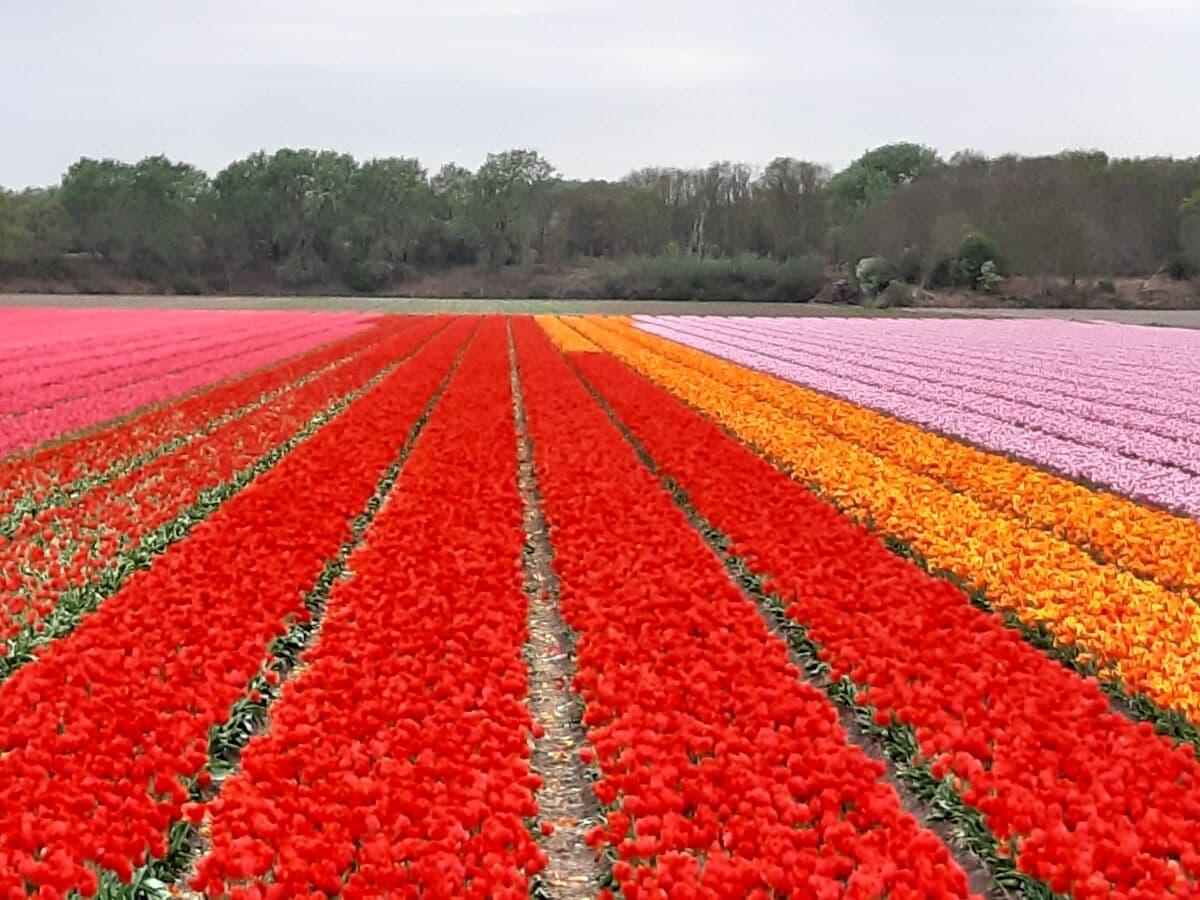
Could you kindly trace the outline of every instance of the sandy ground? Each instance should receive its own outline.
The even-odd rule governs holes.
[[[596,300],[509,300],[423,299],[379,297],[300,297],[1,294],[0,307],[93,307],[202,309],[350,310],[389,313],[480,313],[649,314],[654,315],[687,314],[766,316],[857,316],[1022,318],[1087,320],[1170,327],[1200,328],[1200,310],[897,309],[879,310],[818,304]]]

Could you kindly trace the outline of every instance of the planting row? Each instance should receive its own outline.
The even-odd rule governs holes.
[[[283,455],[250,466],[250,482],[154,561],[150,569],[136,573],[67,636],[48,645],[35,663],[19,669],[0,689],[0,885],[10,893],[35,888],[95,892],[100,868],[125,879],[150,856],[163,856],[171,824],[181,819],[188,785],[205,766],[208,736],[268,659],[268,647],[292,619],[308,615],[302,597],[351,533],[351,519],[365,507],[475,325],[469,320],[452,323],[358,397],[351,393],[318,414],[281,448]]]
[[[1076,408],[1068,409],[1050,375],[1059,373],[1063,364],[1053,359],[1029,360],[1015,354],[1005,362],[957,363],[938,340],[940,328],[937,322],[902,323],[882,331],[874,343],[857,335],[865,330],[858,321],[820,320],[761,325],[691,317],[639,320],[639,327],[704,351],[970,441],[989,449],[1013,453],[1067,474],[1105,485],[1119,492],[1200,516],[1200,424],[1179,417],[1194,389],[1200,386],[1200,370],[1165,376],[1154,347],[1146,347],[1140,359],[1179,394],[1159,398],[1159,410],[1109,405],[1099,400],[1076,398]],[[1071,374],[1071,382],[1086,394],[1108,389],[1124,403],[1138,403],[1143,395],[1154,396],[1152,385],[1140,383],[1143,374],[1105,371],[1103,354],[1091,355],[1092,369]],[[978,344],[993,338],[1003,352],[1006,342],[1034,342],[1043,333],[1040,321],[1035,327],[979,320],[970,326]],[[1090,327],[1113,335],[1113,326],[1073,325],[1084,335]],[[1130,329],[1117,333],[1135,335],[1148,329]],[[962,331],[962,322],[944,326]]]
[[[1199,375],[1194,355],[1195,336],[1188,331],[1162,330],[1111,324],[1045,320],[932,319],[926,320],[777,319],[753,322],[753,327],[768,333],[884,354],[928,362],[932,374],[994,375],[987,392],[1052,409],[1068,410],[1104,421],[1127,409],[1147,413],[1151,421],[1176,430],[1200,420],[1196,411],[1176,404],[1187,396],[1187,382]],[[743,328],[750,324],[744,317],[727,320]]]
[[[1019,871],[1060,893],[1082,898],[1196,896],[1200,862],[1200,769],[1190,745],[1177,746],[1113,712],[1097,687],[1046,658],[995,617],[979,612],[960,591],[890,552],[868,530],[851,522],[669,394],[604,354],[577,354],[574,362],[664,472],[678,484],[701,514],[731,540],[731,550],[767,579],[766,589],[781,598],[789,615],[818,647],[834,681],[848,677],[858,689],[853,705],[871,711],[883,729],[910,729],[915,736],[914,765],[925,766],[981,815],[995,842],[997,858],[1012,857]]]
[[[1141,395],[1142,384],[1132,382],[1146,376],[1147,370],[1115,374],[1105,368],[1106,359],[1102,348],[1092,349],[1093,364],[1064,382],[1059,361],[1043,358],[1037,365],[1023,359],[1020,366],[982,358],[959,358],[951,342],[932,340],[916,344],[897,343],[898,336],[861,337],[796,331],[793,323],[752,324],[743,320],[725,320],[729,336],[762,335],[768,354],[777,356],[776,350],[801,349],[817,371],[827,371],[848,353],[870,354],[858,360],[858,367],[847,372],[847,380],[865,385],[888,386],[881,378],[882,370],[895,375],[897,392],[911,395],[911,378],[921,378],[948,404],[969,409],[984,403],[988,415],[1043,429],[1082,443],[1100,445],[1187,468],[1195,461],[1193,444],[1200,442],[1200,423],[1187,417],[1190,413],[1171,403],[1156,411],[1139,404],[1158,405]],[[1179,383],[1164,385],[1161,377],[1157,379],[1159,389],[1179,390]],[[1076,325],[1083,337],[1100,326]],[[1168,371],[1168,379],[1181,377]]]
[[[211,852],[199,862],[193,885],[215,896],[290,898],[323,893],[348,898],[410,895],[419,889],[434,897],[525,897],[544,860],[523,821],[536,813],[528,742],[532,721],[525,704],[526,600],[519,573],[525,536],[516,478],[516,447],[505,323],[497,318],[483,325],[404,465],[395,490],[349,561],[350,578],[334,586],[315,647],[305,656],[306,666],[272,707],[270,733],[250,741],[241,769],[204,810],[211,829]]]
[[[819,488],[824,496],[889,537],[907,542],[937,571],[946,572],[985,595],[997,607],[1012,611],[1030,626],[1046,628],[1062,645],[1079,647],[1093,656],[1105,674],[1196,721],[1200,720],[1200,637],[1191,626],[1200,611],[1194,598],[1098,561],[1078,546],[992,508],[929,477],[891,461],[889,448],[905,434],[886,427],[889,420],[849,441],[839,433],[856,408],[620,324],[603,324],[591,320],[578,324],[584,335],[726,426],[751,445],[788,467],[796,478]]]
[[[36,645],[67,630],[81,612],[118,587],[138,559],[181,536],[172,532],[188,520],[188,512],[204,497],[265,456],[340,396],[358,390],[393,360],[403,358],[441,326],[435,320],[387,330],[395,332],[347,361],[211,431],[203,440],[193,441],[83,495],[73,505],[45,510],[24,520],[9,541],[0,546],[0,583],[4,588],[0,617],[0,673],[5,673],[30,656]]]
[[[0,371],[0,455],[22,449],[312,348],[365,327],[371,321],[368,317],[337,315],[330,316],[232,312],[182,316],[179,331],[160,332],[157,343],[136,339],[131,348],[122,344],[127,335],[109,332],[95,314],[84,315],[85,322],[101,324],[100,335],[107,343],[107,353],[97,353],[96,338],[80,338],[60,310],[36,333],[17,322],[5,322],[15,311],[0,311],[0,328],[6,324],[14,334],[6,334],[4,371]],[[143,314],[164,317],[162,325],[170,323],[171,313]]]
[[[1200,526],[1193,520],[1146,507],[1110,493],[1095,491],[1075,482],[994,453],[986,452],[846,401],[842,401],[802,389],[785,392],[774,380],[758,379],[754,383],[772,385],[767,399],[786,396],[797,415],[806,415],[843,438],[862,444],[915,472],[938,480],[951,489],[969,494],[983,504],[1046,529],[1101,556],[1171,587],[1185,587],[1200,593]],[[713,360],[709,372],[735,371]],[[822,383],[822,390],[833,385]]]
[[[756,607],[739,593],[720,564],[533,323],[526,320],[513,325],[539,488],[554,550],[563,618],[578,634],[576,687],[586,704],[584,723],[601,776],[592,789],[607,809],[607,821],[592,840],[616,855],[613,874],[625,896],[765,896],[768,892],[802,896],[901,897],[966,896],[967,880],[940,841],[902,810],[895,791],[878,780],[883,768],[849,743],[832,706],[821,692],[801,679],[781,640],[769,633]]]
[[[927,364],[929,374],[972,385],[988,395],[1075,414],[1095,421],[1127,422],[1126,412],[1144,413],[1144,422],[1168,435],[1192,438],[1199,417],[1194,410],[1180,408],[1176,403],[1187,393],[1186,381],[1200,374],[1190,353],[1195,339],[1186,332],[1162,333],[1149,329],[1100,323],[956,320],[934,320],[923,323],[868,321],[849,329],[844,319],[809,325],[791,319],[755,323],[763,332],[811,344],[860,349],[899,361],[907,359]],[[752,327],[745,319],[731,319],[740,328]]]
[[[397,326],[388,319],[347,337],[200,391],[160,404],[126,419],[97,428],[70,440],[0,460],[0,510],[12,510],[24,515],[48,503],[64,503],[91,484],[135,467],[141,460],[192,439],[221,419],[259,401],[263,396],[282,389],[348,357],[392,333]]]

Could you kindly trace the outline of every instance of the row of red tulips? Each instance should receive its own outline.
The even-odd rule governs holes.
[[[586,705],[584,721],[601,777],[592,787],[607,811],[607,824],[592,835],[596,847],[615,850],[614,876],[625,897],[768,896],[899,898],[968,896],[968,881],[941,841],[902,810],[896,790],[880,780],[885,768],[848,742],[834,707],[819,689],[802,679],[782,640],[771,634],[754,604],[739,593],[721,564],[536,326],[528,321],[515,325],[522,383],[538,478],[554,551],[564,619],[578,632],[576,687]]]
[[[857,705],[874,710],[880,726],[913,728],[918,746],[915,762],[929,764],[935,777],[948,779],[965,802],[979,811],[1003,853],[1014,856],[1017,868],[1059,892],[1082,898],[1200,896],[1200,768],[1189,745],[1176,746],[1113,711],[1097,686],[1048,659],[995,617],[976,610],[959,590],[887,550],[867,529],[857,526],[665,392],[603,354],[579,354],[574,361],[664,471],[680,485],[700,513],[731,539],[733,548],[787,605],[787,615],[806,628],[836,678],[848,677],[859,687]]]
[[[42,621],[56,609],[65,590],[100,590],[99,578],[119,573],[123,559],[145,539],[189,509],[202,493],[228,481],[237,473],[264,456],[339,397],[358,389],[395,359],[406,356],[440,326],[432,319],[385,337],[343,364],[218,428],[204,440],[194,441],[84,495],[72,506],[48,510],[26,521],[15,536],[0,547],[0,656],[19,651],[42,630]]]
[[[133,417],[97,429],[64,443],[47,446],[31,453],[13,456],[0,462],[0,508],[30,514],[53,502],[68,503],[72,495],[110,472],[123,473],[136,467],[140,459],[204,434],[213,423],[257,402],[263,395],[275,392],[361,351],[406,326],[393,320],[384,320],[373,327],[264,368],[149,409]]]
[[[0,892],[17,897],[33,887],[49,898],[73,888],[88,896],[96,890],[96,866],[128,878],[133,868],[165,852],[168,830],[183,814],[187,783],[205,766],[209,728],[221,722],[267,659],[270,642],[286,630],[287,619],[308,615],[302,597],[351,533],[351,518],[363,509],[475,324],[462,320],[449,327],[193,529],[187,540],[171,546],[147,571],[138,572],[66,638],[50,644],[37,662],[21,668],[0,690]]]
[[[271,711],[270,732],[252,740],[242,757],[242,771],[226,781],[217,800],[188,811],[211,822],[212,851],[199,862],[193,886],[217,897],[252,898],[417,896],[527,898],[530,877],[545,863],[523,820],[536,813],[528,743],[532,720],[523,701],[528,687],[522,649],[526,639],[526,600],[521,583],[522,503],[516,484],[516,449],[505,323],[494,319],[483,326],[407,459],[395,489],[348,563],[351,578],[334,586],[317,641],[300,676],[287,683]]]

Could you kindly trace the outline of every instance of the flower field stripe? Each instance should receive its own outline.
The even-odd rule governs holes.
[[[1169,334],[1160,329],[1100,322],[945,319],[916,323],[894,320],[888,323],[865,321],[867,327],[855,330],[846,320],[831,318],[810,329],[798,320],[762,324],[774,333],[820,333],[834,340],[862,346],[879,344],[880,337],[891,336],[908,344],[914,352],[933,358],[942,355],[950,362],[982,366],[999,374],[1011,372],[1024,384],[1035,375],[1049,379],[1049,386],[1069,397],[1077,396],[1167,415],[1172,418],[1195,422],[1199,414],[1194,410],[1172,408],[1167,402],[1186,398],[1186,382],[1200,374],[1195,358],[1195,335],[1185,330]],[[1105,377],[1099,385],[1089,383],[1096,373]],[[1169,376],[1168,381],[1154,377],[1157,370]]]
[[[27,522],[17,536],[0,546],[0,576],[6,588],[0,607],[0,640],[10,641],[23,631],[36,630],[38,621],[56,608],[60,595],[74,587],[105,581],[105,575],[120,568],[120,555],[136,548],[142,538],[171,521],[193,504],[203,491],[215,488],[234,476],[238,469],[269,452],[329,404],[330,400],[355,388],[386,365],[396,353],[405,354],[440,325],[430,320],[423,329],[402,332],[396,339],[366,354],[367,368],[337,370],[227,423],[202,441],[192,443],[173,454],[165,455],[87,495],[83,502]]]
[[[596,345],[555,316],[547,315],[539,315],[534,318],[551,339],[554,344],[566,353],[598,351]]]
[[[260,347],[271,338],[281,343],[322,331],[339,337],[366,326],[371,320],[355,316],[307,314],[246,315],[230,311],[197,316],[193,324],[159,334],[157,342],[143,338],[133,341],[107,340],[107,353],[79,352],[77,343],[57,342],[41,351],[31,348],[16,352],[0,365],[0,415],[16,415],[72,398],[82,385],[96,385],[99,391],[126,384],[130,373],[166,373],[178,367],[179,362],[211,357],[233,346]]]
[[[888,461],[816,425],[815,420],[793,411],[791,404],[805,401],[803,389],[618,324],[607,329],[590,320],[579,323],[584,334],[697,408],[727,426],[742,439],[786,467],[798,479],[817,488],[823,496],[885,536],[911,546],[936,573],[947,573],[972,590],[980,590],[995,609],[1014,612],[1028,627],[1046,629],[1061,646],[1082,649],[1081,663],[1094,659],[1103,674],[1131,694],[1144,694],[1155,705],[1181,714],[1195,725],[1200,719],[1200,634],[1195,626],[1200,612],[1194,599],[1109,565],[1102,565],[1077,546],[990,510],[966,495]],[[757,399],[771,390],[779,399],[773,404]],[[837,403],[817,394],[815,402]]]
[[[914,737],[914,763],[927,762],[934,778],[946,778],[968,807],[978,808],[1001,849],[1010,848],[1019,870],[1073,897],[1197,896],[1200,867],[1200,767],[1190,744],[1177,746],[1113,712],[1094,681],[1083,680],[1027,645],[997,618],[977,611],[962,593],[888,551],[878,540],[676,399],[605,354],[581,354],[574,363],[616,411],[648,453],[714,527],[730,538],[730,550],[766,579],[764,587],[784,601],[787,614],[819,648],[835,682],[848,677],[858,689],[855,705],[874,709],[878,725],[906,727]]]
[[[277,335],[285,339],[296,334],[302,334],[313,327],[312,323],[297,320],[278,331],[250,323],[230,323],[228,327],[219,331],[208,329],[194,333],[165,335],[158,343],[138,348],[127,348],[120,343],[112,345],[107,356],[91,359],[76,356],[66,347],[66,359],[57,360],[55,365],[22,368],[4,373],[4,379],[0,386],[0,416],[20,416],[32,410],[50,406],[79,396],[80,388],[96,384],[101,391],[128,383],[130,372],[145,373],[151,377],[159,371],[169,371],[179,358],[187,365],[198,359],[208,358],[220,351],[245,344],[252,346]]]
[[[268,346],[278,340],[288,340],[314,330],[313,324],[297,322],[278,332],[264,333],[258,328],[233,329],[225,334],[212,334],[183,338],[176,336],[142,354],[132,353],[126,361],[118,344],[99,371],[64,363],[66,370],[52,369],[27,378],[9,374],[1,396],[0,421],[10,424],[34,412],[47,412],[72,401],[135,385],[141,382],[176,373],[208,362]]]
[[[88,378],[72,382],[69,395],[63,397],[61,389],[52,404],[40,403],[17,414],[0,415],[0,454],[26,448],[209,384],[327,342],[331,338],[361,327],[363,323],[343,322],[334,317],[332,322],[282,327],[272,334],[250,336],[238,343],[223,343],[220,352],[194,350],[182,356],[171,356],[135,370],[117,369],[102,379]]]
[[[1154,579],[1167,587],[1200,595],[1200,524],[1193,520],[1148,507],[1110,493],[1096,490],[995,453],[988,452],[836,398],[819,395],[800,386],[790,390],[775,378],[764,378],[701,353],[674,353],[675,343],[658,342],[652,349],[727,383],[866,448],[921,475],[932,477],[953,491],[966,494],[978,502],[1012,518],[1035,525],[1088,550],[1101,561],[1113,561],[1141,577]]]
[[[1196,453],[1197,447],[1179,447],[1180,443],[1200,444],[1200,423],[1173,414],[1156,412],[1137,405],[1138,393],[1112,386],[1111,377],[1098,365],[1104,358],[1093,357],[1091,369],[1074,375],[1071,383],[1088,396],[1078,397],[1066,392],[1072,388],[1048,381],[1054,370],[1039,368],[1036,374],[1009,361],[990,365],[983,359],[957,359],[950,346],[943,344],[906,345],[902,350],[884,336],[877,340],[863,341],[851,335],[824,335],[735,319],[720,319],[726,335],[758,338],[771,355],[779,356],[777,349],[802,350],[802,361],[812,361],[820,370],[828,370],[848,354],[864,354],[855,362],[864,372],[847,373],[854,379],[874,386],[888,386],[892,382],[879,379],[879,372],[896,373],[906,382],[916,376],[932,384],[952,388],[955,392],[950,402],[969,399],[977,402],[991,397],[1002,403],[984,410],[990,416],[1002,409],[1027,406],[1122,429],[1115,437],[1125,444],[1131,433],[1166,439],[1164,462],[1174,464],[1169,457],[1174,451]],[[1091,443],[1105,430],[1080,435],[1082,443]],[[1184,469],[1195,462],[1195,455],[1184,458]],[[669,320],[680,325],[693,320],[682,318]],[[1132,448],[1145,456],[1146,444]]]
[[[289,394],[278,407],[265,407],[230,425],[221,439],[198,443],[194,460],[186,449],[166,462],[183,468],[172,481],[154,480],[148,490],[167,489],[166,497],[135,512],[119,490],[110,498],[93,495],[94,501],[106,501],[87,522],[89,527],[63,541],[71,568],[46,562],[44,545],[26,548],[31,560],[7,572],[4,608],[8,615],[0,620],[0,681],[36,657],[39,648],[72,631],[84,615],[118,590],[135,571],[149,566],[168,546],[186,538],[191,528],[284,456],[289,450],[387,374],[400,358],[410,355],[434,333],[443,331],[446,323],[433,318],[380,343],[352,363]],[[79,547],[95,545],[98,551],[84,554]]]
[[[318,638],[334,584],[350,575],[348,565],[351,554],[357,549],[397,481],[400,472],[434,407],[438,404],[465,351],[464,345],[412,426],[402,448],[377,485],[374,494],[352,522],[351,532],[336,556],[328,559],[314,586],[303,597],[307,615],[289,617],[286,631],[270,643],[268,657],[230,708],[227,718],[209,729],[206,764],[194,779],[185,780],[191,803],[183,807],[184,817],[170,824],[165,855],[152,858],[133,872],[133,878],[124,882],[108,869],[99,871],[99,896],[107,900],[146,900],[147,894],[154,900],[175,895],[168,885],[180,886],[186,880],[202,849],[207,848],[211,829],[202,822],[203,802],[217,796],[225,780],[238,769],[242,752],[251,738],[266,728],[272,706],[280,697],[284,683],[301,669],[305,654]]]
[[[15,464],[6,472],[0,465],[0,479],[7,475],[14,479],[8,495],[14,498],[7,515],[0,515],[0,537],[14,538],[49,510],[68,508],[83,501],[89,492],[204,437],[331,370],[348,363],[367,348],[402,330],[390,325],[373,329],[279,364],[189,396],[169,406],[150,410],[137,417],[68,443],[46,448],[27,460],[10,459]],[[16,474],[23,469],[27,477]],[[0,499],[6,492],[0,487]]]
[[[272,310],[182,310],[150,309],[38,307],[34,308],[6,308],[0,311],[0,371],[4,371],[14,357],[21,355],[38,357],[60,353],[67,346],[94,349],[137,340],[152,334],[187,334],[220,331],[231,323],[256,324],[264,330],[269,330],[292,317],[292,313]],[[356,318],[364,322],[374,319],[369,314],[343,313],[341,317],[348,321]]]
[[[77,365],[90,360],[111,360],[113,346],[138,349],[185,335],[202,335],[222,328],[228,320],[201,310],[155,310],[85,309],[71,310],[50,308],[27,310],[6,310],[0,313],[0,378],[13,373],[26,373],[70,361]],[[269,327],[272,319],[286,314],[252,313],[241,321],[248,323],[258,322],[263,329]],[[27,318],[24,327],[16,320]]]
[[[546,863],[523,822],[536,812],[528,742],[532,721],[525,704],[526,597],[522,588],[523,501],[517,489],[515,438],[505,323],[498,318],[486,321],[413,449],[394,493],[349,561],[350,579],[333,587],[319,639],[305,657],[306,667],[271,708],[271,731],[250,741],[240,769],[207,807],[213,851],[199,862],[193,886],[215,896],[286,898],[320,892],[345,898],[404,896],[419,890],[432,896],[529,897],[530,877]]]
[[[28,348],[17,351],[0,364],[0,379],[7,385],[7,379],[14,375],[26,378],[37,376],[36,384],[54,383],[44,373],[61,376],[63,365],[76,369],[95,363],[100,367],[112,367],[114,347],[119,347],[133,358],[138,358],[148,351],[161,350],[162,346],[179,340],[184,330],[182,322],[173,324],[162,321],[157,327],[128,334],[116,333],[103,337],[57,342],[43,348]],[[204,332],[197,332],[194,337],[197,341],[204,336]]]
[[[922,826],[933,829],[955,852],[955,860],[968,874],[970,890],[985,897],[1009,896],[1008,890],[1045,899],[1053,893],[1044,883],[1016,871],[1010,859],[997,855],[997,839],[987,830],[978,811],[968,807],[931,774],[928,767],[914,762],[912,731],[878,725],[875,709],[856,704],[857,690],[847,677],[834,681],[820,649],[808,637],[805,628],[786,616],[786,605],[763,589],[763,578],[748,567],[745,561],[731,551],[731,540],[700,513],[677,482],[661,470],[636,436],[579,368],[574,354],[567,354],[573,370],[637,455],[684,514],[691,528],[704,539],[743,594],[755,603],[771,631],[786,641],[792,663],[835,704],[849,740],[888,762],[885,779],[906,791],[902,798],[903,809],[915,815]]]
[[[67,637],[52,644],[38,662],[20,669],[0,691],[0,888],[17,892],[30,885],[94,893],[97,865],[126,878],[150,856],[163,856],[171,823],[179,819],[188,796],[185,784],[205,766],[209,728],[220,723],[263,663],[272,641],[286,632],[289,618],[306,616],[303,598],[353,531],[352,516],[365,507],[476,323],[460,319],[380,378],[314,433],[304,434],[289,453],[121,589]]]
[[[598,847],[615,850],[614,878],[626,896],[659,896],[673,888],[679,895],[766,896],[768,892],[814,896],[966,897],[967,881],[942,842],[903,811],[893,788],[878,781],[885,768],[848,742],[831,702],[789,662],[786,644],[769,632],[756,607],[737,590],[720,562],[638,458],[535,323],[525,319],[514,324],[522,388],[559,583],[563,617],[578,632],[576,688],[586,703],[584,718],[601,776],[592,789],[607,809],[607,823],[592,836]]]
[[[389,335],[401,332],[408,323],[385,320],[353,335],[247,373],[123,417],[75,437],[48,445],[28,454],[9,457],[0,462],[0,512],[0,534],[10,535],[24,516],[50,506],[66,505],[91,488],[106,483],[159,455],[171,451],[220,424],[225,417],[232,416],[306,380],[325,369],[342,364]]]
[[[1158,434],[1144,427],[1150,414],[1132,409],[1098,418],[1095,411],[1060,410],[1047,405],[1055,400],[1039,397],[1040,392],[1013,389],[995,380],[1010,377],[1008,372],[986,377],[948,375],[941,366],[913,360],[904,354],[871,347],[869,359],[849,355],[861,351],[856,347],[828,346],[814,340],[796,340],[729,325],[723,321],[686,319],[641,321],[641,327],[744,365],[954,435],[957,421],[948,421],[947,410],[979,428],[965,438],[994,450],[1039,459],[1044,439],[1092,467],[1091,472],[1079,471],[1079,477],[1092,477],[1097,465],[1121,466],[1129,456],[1148,464],[1132,475],[1153,485],[1162,474],[1157,467],[1181,470],[1194,477],[1200,469],[1200,425],[1180,436]]]
[[[38,376],[38,384],[52,381],[44,373],[61,375],[63,369],[79,369],[89,364],[111,369],[114,359],[114,347],[131,357],[139,357],[149,350],[179,341],[184,335],[229,334],[230,326],[250,322],[245,311],[214,314],[212,310],[192,311],[172,311],[164,315],[163,311],[138,311],[137,316],[149,316],[148,327],[127,333],[112,333],[71,340],[56,335],[54,342],[42,347],[10,349],[7,356],[0,360],[0,383],[6,383],[10,376]],[[372,314],[339,313],[324,316],[331,327],[326,338],[332,339],[351,334],[380,320]],[[256,327],[263,333],[276,332],[284,325],[302,323],[305,317],[292,312],[250,313],[262,318]]]
[[[976,409],[968,408],[954,390],[938,390],[935,384],[895,375],[896,388],[886,376],[881,384],[863,382],[860,364],[852,358],[834,362],[832,370],[820,371],[810,362],[795,363],[798,353],[788,353],[788,359],[774,359],[758,352],[749,341],[735,347],[722,340],[691,335],[675,328],[654,323],[639,326],[657,334],[788,380],[804,384],[998,452],[1009,453],[1066,475],[1098,484],[1125,495],[1200,518],[1200,446],[1154,435],[1131,435],[1125,430],[1102,423],[1076,422],[1074,428],[1048,424],[1047,417],[1031,407],[998,409],[1000,401],[976,403]],[[1170,458],[1170,464],[1143,458],[1148,455],[1157,459]]]
[[[750,321],[740,318],[724,321],[790,341],[804,342],[825,348],[840,347],[842,352],[924,363],[942,374],[968,377],[990,376],[988,389],[1002,393],[1013,387],[1021,390],[1015,396],[1025,401],[1035,397],[1053,408],[1115,416],[1134,411],[1169,435],[1191,436],[1200,420],[1200,413],[1179,404],[1187,395],[1187,383],[1200,375],[1194,363],[1185,359],[1173,367],[1171,352],[1153,342],[1150,328],[1086,323],[1039,322],[1033,325],[995,320],[988,322],[933,320],[918,325],[897,321],[886,325],[862,319],[862,328],[836,318],[809,325],[797,320]],[[1059,332],[1071,348],[1066,358],[1044,345],[1048,334]],[[1122,349],[1136,353],[1135,359],[1123,359]]]

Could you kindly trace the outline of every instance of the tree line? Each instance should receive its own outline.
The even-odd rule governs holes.
[[[525,148],[493,154],[475,171],[451,163],[432,173],[411,157],[358,160],[337,152],[289,149],[249,155],[211,177],[192,165],[157,156],[134,163],[84,158],[72,165],[54,188],[0,192],[0,276],[35,275],[52,278],[83,259],[171,292],[234,290],[251,285],[283,290],[342,285],[354,291],[393,289],[422,274],[469,266],[486,271],[607,266],[607,291],[619,296],[642,290],[661,296],[702,296],[711,289],[786,299],[807,299],[838,270],[872,292],[895,280],[932,288],[957,285],[986,291],[1004,274],[1107,278],[1165,273],[1184,280],[1200,272],[1200,159],[1114,159],[1101,152],[1071,152],[1036,158],[959,153],[948,159],[921,145],[900,142],[868,151],[840,172],[806,160],[780,156],[761,169],[725,161],[697,169],[644,168],[618,181],[574,181],[561,178],[543,156]]]

